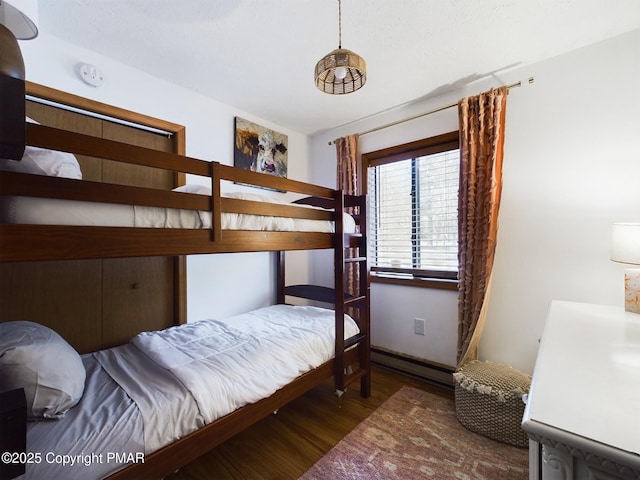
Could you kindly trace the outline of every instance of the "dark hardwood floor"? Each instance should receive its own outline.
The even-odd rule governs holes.
[[[331,380],[326,382],[282,408],[275,414],[268,417],[171,475],[166,480],[225,480],[230,479],[253,480],[281,480],[296,479],[332,448],[340,440],[379,406],[404,385],[408,385],[442,395],[453,397],[453,391],[375,366],[372,372],[372,394],[367,400],[359,397],[359,385],[352,385],[341,398],[336,397]]]

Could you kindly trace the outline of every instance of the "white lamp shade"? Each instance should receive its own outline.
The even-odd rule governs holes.
[[[615,223],[612,227],[611,260],[618,262],[632,264],[640,264],[640,223]]]
[[[9,29],[18,40],[27,40],[35,38],[38,34],[38,7],[37,0],[0,0],[0,23]]]

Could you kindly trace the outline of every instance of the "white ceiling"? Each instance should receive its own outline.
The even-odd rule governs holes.
[[[40,30],[79,45],[292,130],[308,134],[339,126],[429,95],[435,95],[485,77],[540,60],[629,31],[640,27],[640,0],[342,0],[342,46],[360,54],[367,62],[368,78],[365,87],[351,95],[331,96],[316,90],[313,77],[315,62],[338,46],[338,1],[330,0],[39,0]],[[103,72],[107,81],[118,72]]]

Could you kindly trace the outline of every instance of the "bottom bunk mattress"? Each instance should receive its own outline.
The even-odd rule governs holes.
[[[275,305],[220,321],[204,320],[160,331],[140,333],[128,344],[82,356],[86,377],[85,388],[79,403],[58,420],[28,422],[27,449],[30,454],[39,454],[40,462],[27,464],[25,479],[50,478],[81,479],[102,478],[130,464],[144,461],[144,456],[243,406],[269,396],[304,373],[331,359],[334,354],[335,317],[333,311],[316,307]],[[358,333],[357,324],[345,315],[345,339]]]

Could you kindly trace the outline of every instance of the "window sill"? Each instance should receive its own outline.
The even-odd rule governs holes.
[[[372,272],[370,276],[370,281],[373,283],[379,283],[392,284],[425,288],[449,290],[457,291],[458,287],[458,281],[456,280],[407,276],[377,273]]]

